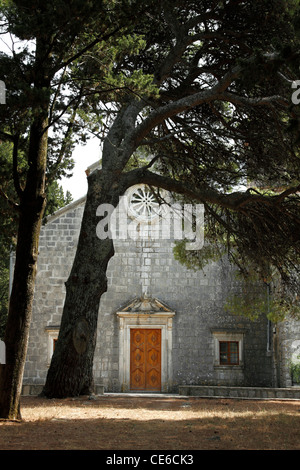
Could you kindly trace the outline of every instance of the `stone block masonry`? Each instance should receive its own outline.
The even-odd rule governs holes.
[[[171,347],[165,348],[167,364],[162,367],[167,378],[168,392],[177,393],[181,386],[223,386],[272,387],[273,380],[272,356],[267,349],[267,320],[263,314],[254,322],[237,316],[225,314],[224,307],[229,291],[237,282],[233,274],[233,269],[226,260],[208,265],[201,271],[189,270],[174,259],[172,239],[114,240],[115,254],[109,263],[107,274],[108,290],[102,297],[99,311],[97,341],[94,362],[94,381],[108,392],[122,392],[120,357],[120,319],[116,313],[134,299],[148,296],[164,303],[175,313],[170,322],[160,323],[156,327],[161,328]],[[41,230],[40,247],[33,313],[27,359],[24,374],[24,385],[40,385],[44,383],[59,329],[65,294],[65,285],[74,259],[84,207],[84,198],[57,212]],[[219,364],[218,337],[234,339],[240,349],[239,364],[226,366]],[[154,316],[149,316],[149,323],[155,326]],[[134,321],[139,322],[145,317],[137,315]]]

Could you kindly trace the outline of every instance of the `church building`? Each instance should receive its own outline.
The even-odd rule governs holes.
[[[115,236],[114,242],[115,254],[108,264],[108,290],[102,297],[99,310],[97,340],[94,362],[94,379],[97,392],[195,393],[200,390],[202,394],[211,387],[222,389],[224,394],[227,388],[276,389],[297,390],[290,371],[291,360],[300,361],[300,322],[286,321],[278,325],[271,324],[263,311],[255,320],[247,319],[236,312],[228,313],[224,307],[229,294],[239,289],[241,281],[237,279],[235,269],[225,260],[210,263],[202,270],[189,269],[174,258],[173,249],[177,237],[162,236],[161,221],[170,221],[148,187],[139,184],[128,190],[118,210],[132,231],[127,237]],[[85,202],[85,197],[57,211],[48,220],[41,232],[33,314],[23,384],[23,394],[39,392],[44,384],[58,334],[64,302],[65,287],[75,254]],[[150,223],[152,231],[148,230]]]

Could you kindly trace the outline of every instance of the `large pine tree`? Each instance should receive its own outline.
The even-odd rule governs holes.
[[[17,199],[13,202],[3,188],[0,195],[18,211],[18,224],[14,274],[4,341],[6,346],[6,364],[0,369],[0,418],[20,418],[19,404],[27,346],[37,265],[39,236],[46,205],[47,187],[68,169],[74,142],[74,136],[79,130],[76,119],[81,104],[84,98],[84,85],[89,76],[80,81],[71,66],[95,50],[101,50],[107,40],[112,42],[124,34],[123,30],[129,30],[133,17],[133,11],[138,13],[144,6],[144,2],[120,1],[100,0],[83,2],[79,0],[45,2],[37,0],[0,1],[1,34],[12,36],[11,54],[0,54],[1,79],[6,84],[6,104],[0,106],[0,138],[13,146],[12,178]],[[20,155],[25,158],[26,167],[21,175]],[[106,71],[105,66],[99,77],[103,77]]]
[[[139,49],[120,57],[108,45],[106,50],[101,49],[81,62],[77,72],[82,79],[87,72],[95,77],[88,85],[91,92],[97,88],[104,57],[111,53],[112,60],[106,83],[107,91],[86,101],[82,120],[94,123],[101,117],[101,132],[98,137],[103,139],[102,168],[88,176],[88,192],[76,256],[66,287],[66,296],[59,336],[43,393],[49,397],[64,397],[93,391],[93,362],[100,297],[107,289],[106,270],[114,251],[111,238],[99,239],[96,234],[97,208],[103,204],[117,205],[127,188],[138,183],[165,189],[192,202],[199,201],[205,205],[206,219],[206,236],[217,244],[224,243],[233,260],[243,269],[250,264],[264,277],[275,271],[289,286],[298,287],[293,274],[299,270],[299,147],[297,141],[299,130],[299,110],[291,100],[293,80],[297,79],[299,60],[299,9],[298,2],[253,0],[196,1],[177,0],[158,2],[156,8],[140,17],[131,37],[140,38]],[[145,164],[136,156],[143,150],[153,157]],[[130,90],[136,77],[140,78],[140,88]],[[81,348],[74,341],[77,331],[81,332]],[[117,83],[123,87],[116,90]]]

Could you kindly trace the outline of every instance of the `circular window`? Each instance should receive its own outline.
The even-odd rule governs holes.
[[[158,194],[155,194],[149,187],[142,185],[136,185],[129,189],[127,193],[128,215],[133,218],[141,222],[150,222],[154,220],[159,217],[163,213],[163,209],[162,204],[168,201],[167,191],[162,190],[158,190]]]

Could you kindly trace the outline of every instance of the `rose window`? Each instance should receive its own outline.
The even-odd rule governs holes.
[[[142,185],[136,185],[129,189],[127,194],[128,208],[128,215],[140,222],[151,222],[162,214],[163,210],[161,205],[166,202],[167,193],[165,191],[159,190],[157,195],[149,187]]]

